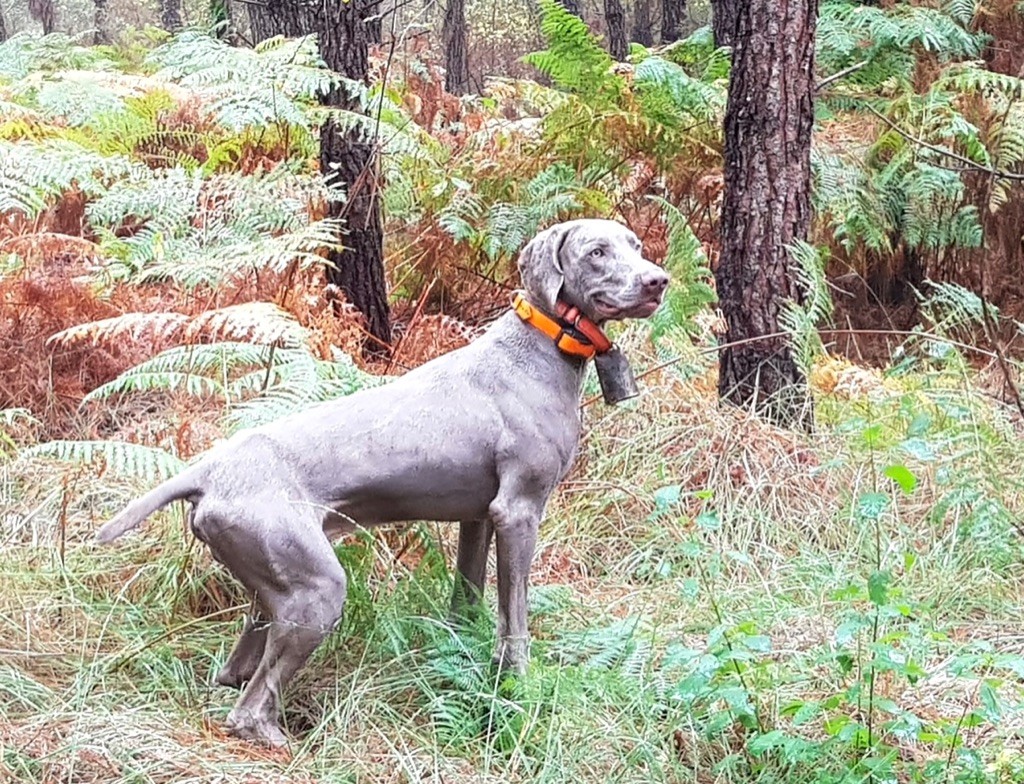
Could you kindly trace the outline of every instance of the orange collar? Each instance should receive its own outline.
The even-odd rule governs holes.
[[[559,317],[555,320],[531,304],[521,292],[516,292],[512,302],[513,310],[520,319],[552,339],[559,350],[568,355],[589,359],[609,351],[613,346],[598,325],[581,313],[577,307],[568,305],[560,300],[556,303]]]

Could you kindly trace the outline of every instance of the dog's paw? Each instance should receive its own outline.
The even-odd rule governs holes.
[[[218,685],[241,690],[244,686],[252,677],[252,672],[239,673],[230,661],[220,669],[215,677],[215,681]]]
[[[520,675],[525,674],[529,659],[529,638],[503,638],[498,641],[493,660],[501,673]]]
[[[226,731],[232,736],[264,745],[273,748],[279,748],[288,745],[288,738],[276,723],[266,719],[257,718],[250,715],[239,716],[232,712],[228,717],[225,727]]]

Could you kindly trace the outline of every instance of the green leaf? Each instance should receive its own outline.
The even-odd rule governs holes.
[[[773,730],[757,736],[751,739],[748,743],[748,749],[755,757],[760,756],[771,750],[784,747],[790,742],[790,738],[783,732],[779,730]]]
[[[696,517],[695,522],[699,527],[709,531],[715,531],[719,530],[721,526],[721,522],[718,513],[706,511],[701,513]]]
[[[887,571],[876,571],[868,578],[868,591],[871,602],[877,606],[881,606],[887,603],[888,597],[888,588],[891,582],[891,574]]]
[[[907,437],[922,437],[930,428],[933,421],[930,415],[919,411],[913,418],[908,428],[907,433]]]
[[[885,494],[872,492],[862,494],[857,500],[855,510],[855,514],[859,520],[866,522],[877,522],[889,507],[891,500],[889,496]]]
[[[893,464],[884,469],[884,475],[896,482],[907,495],[911,494],[916,487],[918,481],[916,475],[905,466],[900,464]]]
[[[991,724],[998,724],[1003,715],[1003,711],[1000,699],[996,691],[989,682],[983,682],[980,691],[980,698],[983,708],[982,714]]]

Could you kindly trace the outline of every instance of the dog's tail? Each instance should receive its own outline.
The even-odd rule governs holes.
[[[135,529],[156,511],[176,500],[187,499],[194,503],[202,494],[200,487],[198,466],[194,466],[163,483],[145,495],[133,501],[123,510],[96,532],[96,539],[102,543],[109,543],[131,530]]]

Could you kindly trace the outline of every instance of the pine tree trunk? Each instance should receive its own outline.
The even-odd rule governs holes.
[[[327,281],[343,290],[348,301],[364,315],[369,333],[376,339],[367,349],[377,354],[391,342],[390,320],[383,260],[383,234],[380,201],[377,191],[376,145],[364,127],[347,130],[329,118],[321,128],[320,167],[325,176],[332,175],[344,188],[348,198],[343,202],[332,202],[328,209],[329,216],[343,218],[346,225],[342,251],[330,251]],[[314,32],[318,35],[321,55],[328,67],[350,79],[365,82],[368,76],[368,32],[365,20],[377,8],[374,0],[269,0],[249,6],[253,34],[257,42],[277,34],[294,37]],[[358,103],[341,88],[322,96],[322,104],[359,112]]]
[[[182,25],[181,8],[181,0],[160,0],[161,16],[162,27],[169,32],[176,32],[181,29]]]
[[[642,45],[649,47],[653,45],[654,41],[651,16],[651,0],[636,0],[634,15],[634,20],[632,40]]]
[[[662,0],[661,44],[667,44],[679,40],[682,36],[682,26],[687,14],[687,0]]]
[[[715,46],[721,47],[734,45],[734,39],[736,35],[738,19],[741,10],[745,4],[745,0],[712,0],[712,25]]]
[[[814,40],[818,0],[792,0],[787,4],[770,0],[747,0],[739,15],[725,122],[725,183],[721,223],[722,250],[716,278],[721,307],[728,326],[727,342],[753,340],[720,353],[719,397],[740,406],[751,406],[778,424],[810,428],[814,415],[806,383],[785,338],[757,339],[780,331],[779,314],[787,301],[803,301],[786,246],[807,237],[810,221],[810,148],[813,119],[814,75]]]
[[[566,10],[575,15],[582,18],[582,13],[579,0],[559,0],[559,2]]]
[[[607,28],[609,52],[614,60],[621,62],[626,60],[628,55],[628,44],[625,31],[625,15],[621,0],[604,0],[605,18]]]
[[[93,0],[94,4],[94,45],[108,44],[110,41],[107,33],[108,27],[108,15],[107,4],[108,0]]]
[[[455,95],[464,95],[470,91],[467,53],[466,34],[465,0],[448,0],[443,23],[443,36],[446,52],[446,77],[445,82],[446,90]]]
[[[28,7],[29,13],[31,17],[42,24],[43,31],[44,35],[48,35],[56,31],[56,10],[54,0],[29,0]]]

